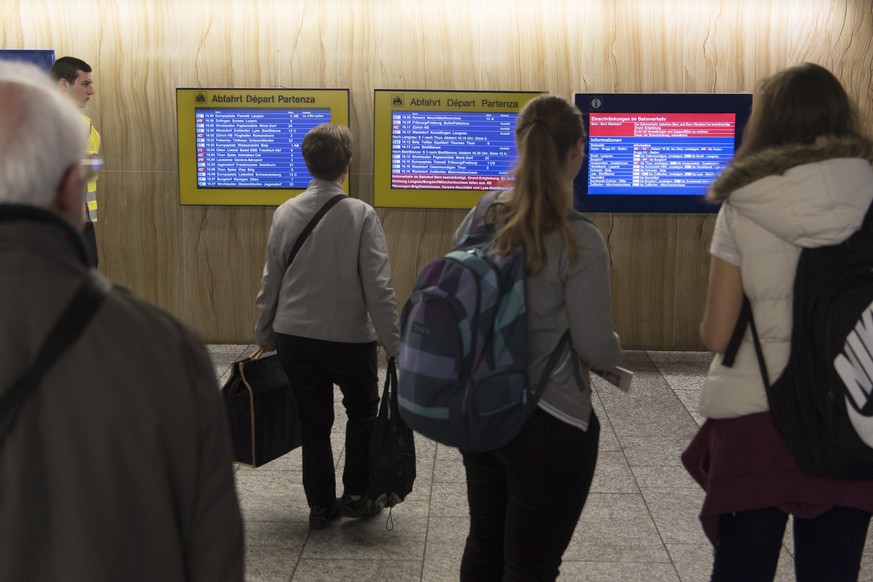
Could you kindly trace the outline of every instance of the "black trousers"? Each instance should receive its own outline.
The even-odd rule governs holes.
[[[466,471],[470,521],[470,529],[462,559],[461,582],[516,581],[547,581],[556,579],[563,554],[569,544],[589,492],[597,459],[600,425],[593,411],[587,431],[572,427],[538,408],[518,436],[503,448],[487,453],[462,452]]]
[[[341,343],[281,334],[277,334],[277,350],[298,405],[302,439],[303,483],[309,507],[331,505],[336,497],[335,465],[330,437],[334,419],[334,383],[340,388],[347,417],[345,436],[345,461],[342,480],[345,494],[362,495],[367,493],[369,482],[369,446],[376,419],[379,401],[377,355],[376,343]]]
[[[794,519],[795,574],[797,582],[853,582],[857,580],[868,527],[871,515],[859,509],[836,507],[815,519]],[[771,582],[775,576],[788,514],[776,508],[766,508],[721,515],[719,522],[719,544],[715,551],[712,582]]]
[[[99,261],[94,223],[89,221],[83,223],[83,229],[82,233],[86,243],[86,248],[90,254],[91,263],[96,269]]]

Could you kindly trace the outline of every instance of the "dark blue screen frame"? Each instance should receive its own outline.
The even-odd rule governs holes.
[[[732,113],[735,117],[735,138],[733,146],[734,152],[738,148],[751,110],[752,95],[748,93],[713,94],[699,93],[578,93],[574,95],[575,104],[581,112],[589,142],[586,146],[586,154],[591,152],[590,113],[614,114],[709,114]],[[709,213],[718,211],[718,205],[706,202],[704,198],[705,191],[694,194],[676,194],[673,188],[659,188],[667,193],[633,193],[635,189],[618,187],[605,188],[592,186],[589,193],[590,156],[586,155],[582,168],[574,181],[574,208],[584,212],[668,213]],[[727,140],[719,140],[724,144]]]
[[[18,61],[22,61],[34,64],[38,66],[48,73],[55,60],[55,51],[51,49],[37,49],[33,50],[21,49],[0,49],[0,59]]]

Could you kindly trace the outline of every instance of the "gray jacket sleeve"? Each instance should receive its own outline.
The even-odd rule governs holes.
[[[393,286],[387,244],[381,223],[375,211],[370,208],[364,221],[359,248],[359,272],[366,305],[378,337],[390,358],[396,356],[399,341],[399,322],[396,298]]]
[[[276,346],[276,335],[272,328],[278,306],[278,300],[285,271],[284,258],[281,254],[284,242],[282,233],[284,229],[282,220],[277,220],[278,210],[274,214],[268,238],[265,263],[262,278],[261,287],[256,297],[256,306],[260,312],[255,327],[255,343],[260,346]]]
[[[620,343],[614,331],[609,280],[608,253],[600,232],[592,225],[588,225],[582,230],[584,234],[579,240],[581,246],[576,263],[568,265],[566,278],[564,284],[567,314],[573,349],[588,368],[607,369],[617,365],[621,354]]]

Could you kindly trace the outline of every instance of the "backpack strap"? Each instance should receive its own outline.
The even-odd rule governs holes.
[[[873,239],[873,204],[867,209],[863,222],[857,231],[848,239],[844,243],[848,248],[865,247],[869,245]]]
[[[13,427],[19,412],[26,400],[36,389],[44,375],[58,359],[79,337],[102,304],[107,295],[106,285],[95,272],[91,270],[66,308],[51,330],[31,366],[0,399],[0,445]]]
[[[310,220],[296,240],[290,251],[286,269],[286,273],[305,241],[323,217],[333,206],[346,197],[344,194],[337,194],[324,203]]]
[[[723,357],[722,365],[726,367],[732,367],[737,353],[747,327],[751,318],[751,306],[745,294],[739,315],[727,347]]]
[[[492,190],[482,196],[477,204],[474,216],[474,221],[472,231],[477,231],[484,228],[491,228],[485,223],[488,211],[493,203],[504,190]]]
[[[749,324],[759,366],[760,371],[765,389],[768,393],[771,387],[762,348],[752,313],[750,303],[747,297],[744,296],[744,303],[747,307],[749,320]]]
[[[471,218],[469,227],[463,238],[458,243],[455,247],[460,247],[472,244],[478,244],[490,240],[494,232],[494,225],[486,222],[487,214],[490,207],[496,199],[504,190],[492,190],[481,196],[473,211],[473,217]]]
[[[754,320],[750,302],[747,296],[744,295],[743,302],[739,316],[726,349],[723,356],[722,365],[728,367],[732,367],[747,326],[751,327],[751,334],[762,379],[766,390],[770,390],[769,374],[767,370],[762,348]]]

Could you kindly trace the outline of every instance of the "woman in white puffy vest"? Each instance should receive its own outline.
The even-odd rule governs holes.
[[[712,581],[774,579],[788,515],[793,515],[796,580],[856,581],[873,505],[873,480],[830,480],[802,473],[772,422],[754,348],[749,333],[743,340],[733,367],[722,366],[722,357],[741,309],[744,292],[750,301],[771,382],[779,378],[788,360],[792,327],[792,290],[800,249],[841,243],[859,229],[873,197],[873,143],[862,131],[857,112],[839,81],[825,68],[807,63],[781,71],[763,81],[754,95],[752,112],[734,161],[711,186],[709,199],[723,203],[716,221],[706,305],[701,328],[702,340],[716,355],[700,395],[700,412],[708,419],[683,455],[684,465],[707,492],[700,516],[706,534],[715,547]]]

